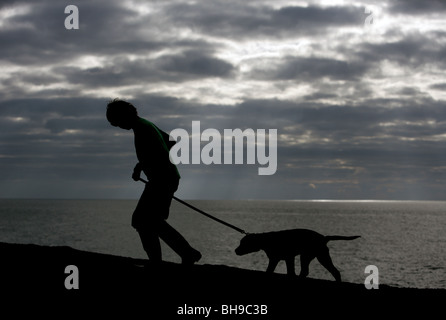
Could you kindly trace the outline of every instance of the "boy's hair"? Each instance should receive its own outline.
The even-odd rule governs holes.
[[[137,116],[137,109],[130,103],[126,101],[122,100],[118,98],[116,98],[108,102],[107,107],[106,116],[109,122],[112,124],[116,123],[118,120],[131,119]]]

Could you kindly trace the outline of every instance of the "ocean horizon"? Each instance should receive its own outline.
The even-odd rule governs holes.
[[[318,199],[314,200],[185,200],[202,210],[251,233],[265,232],[299,228],[311,229],[325,235],[361,235],[359,239],[352,241],[331,241],[328,246],[334,263],[341,273],[344,282],[363,283],[366,277],[365,269],[369,264],[378,267],[380,283],[400,287],[423,288],[446,288],[446,212],[446,201],[364,200],[336,200]],[[81,250],[138,258],[147,258],[136,232],[129,224],[137,199],[0,199],[0,241],[12,243],[28,243],[53,246],[68,246]],[[267,256],[262,252],[237,257],[234,251],[243,235],[180,204],[173,201],[168,222],[184,235],[187,240],[204,255],[199,264],[219,264],[255,270],[266,270]],[[334,280],[315,258],[311,264],[309,277]],[[162,243],[164,261],[180,262],[180,258],[169,248]],[[286,273],[285,264],[281,262],[275,272]],[[296,257],[296,272],[300,270],[299,259]]]

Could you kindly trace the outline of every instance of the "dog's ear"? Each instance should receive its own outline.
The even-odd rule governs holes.
[[[257,242],[257,235],[255,234],[247,234],[241,239],[240,244],[251,246],[255,243]]]

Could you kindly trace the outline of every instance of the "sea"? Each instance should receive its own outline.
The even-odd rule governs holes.
[[[361,238],[351,241],[330,241],[328,245],[333,262],[341,273],[343,281],[363,284],[370,274],[365,272],[368,265],[376,266],[378,283],[398,287],[446,289],[446,202],[440,201],[336,201],[228,200],[190,200],[189,203],[208,213],[251,233],[275,231],[299,228],[311,229],[325,235],[360,235]],[[130,225],[132,213],[138,200],[50,200],[0,199],[0,242],[31,244],[50,246],[69,246],[76,249],[135,258],[147,258],[137,233]],[[243,235],[179,203],[173,201],[168,222],[184,235],[191,245],[200,251],[203,256],[199,264],[225,265],[254,270],[265,270],[268,260],[263,251],[238,257],[234,251]],[[334,280],[315,258],[311,264],[309,278]],[[182,261],[170,248],[163,244],[163,260],[175,262]],[[276,269],[277,273],[286,273],[285,265],[282,261]],[[299,258],[296,258],[296,271],[300,272]]]

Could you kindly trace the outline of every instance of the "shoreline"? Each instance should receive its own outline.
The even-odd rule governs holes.
[[[0,243],[1,263],[1,290],[10,297],[18,297],[27,304],[32,303],[40,306],[49,301],[62,305],[76,305],[82,309],[99,297],[108,301],[113,301],[125,310],[130,306],[130,310],[144,312],[147,308],[161,312],[169,319],[177,317],[222,319],[240,319],[241,314],[223,314],[219,308],[223,305],[231,305],[243,308],[250,306],[266,306],[268,314],[249,315],[249,319],[279,319],[279,317],[297,317],[302,311],[315,312],[332,316],[333,313],[341,315],[352,313],[355,309],[369,312],[374,309],[386,310],[386,314],[410,315],[414,312],[428,312],[441,311],[446,294],[446,289],[424,289],[391,287],[387,285],[380,285],[378,289],[367,290],[363,284],[358,284],[308,278],[301,280],[282,274],[273,274],[269,275],[262,271],[249,270],[221,265],[198,264],[187,267],[171,262],[163,262],[161,268],[154,270],[151,266],[146,266],[148,260],[129,258],[78,250],[70,247],[54,247],[29,244],[18,244]],[[64,282],[73,274],[64,270],[69,265],[77,266],[79,289],[67,289]],[[180,308],[199,308],[211,305],[216,311],[206,317],[202,314],[179,315]],[[253,311],[252,307],[243,311]],[[101,310],[102,313],[112,309]],[[11,303],[17,299],[11,298]]]

